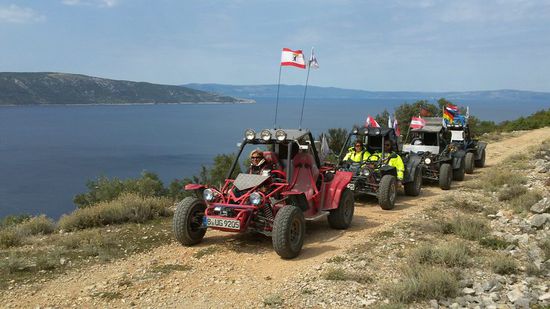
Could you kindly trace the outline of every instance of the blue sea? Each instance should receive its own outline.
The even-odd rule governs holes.
[[[166,184],[173,180],[198,174],[201,165],[209,165],[216,154],[235,152],[246,128],[260,129],[274,127],[275,99],[258,99],[256,104],[171,104],[137,105],[53,106],[0,107],[0,218],[9,214],[37,214],[44,213],[55,219],[74,210],[73,195],[86,191],[86,181],[101,176],[125,178],[138,176],[145,170],[157,173]],[[330,128],[340,127],[349,129],[354,124],[362,124],[368,114],[375,115],[385,109],[392,111],[403,100],[307,99],[301,128],[308,128],[316,136]],[[502,121],[530,114],[547,106],[539,102],[509,102],[505,104],[488,101],[469,104],[472,114],[484,120]],[[298,128],[302,103],[301,99],[280,99],[277,127]]]

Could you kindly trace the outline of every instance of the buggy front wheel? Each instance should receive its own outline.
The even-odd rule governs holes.
[[[468,152],[465,157],[465,173],[470,174],[472,174],[474,170],[474,153],[472,152]]]
[[[443,163],[440,167],[439,172],[439,185],[442,190],[448,190],[450,189],[453,176],[452,175],[452,169],[451,164],[447,163]]]
[[[188,246],[196,244],[201,242],[205,234],[206,230],[202,225],[204,214],[206,207],[205,202],[195,197],[185,197],[176,207],[173,218],[173,232],[177,240],[182,244]]]
[[[390,210],[394,208],[396,196],[396,177],[392,175],[384,175],[380,182],[378,193],[378,202],[382,209],[386,210]]]
[[[302,248],[305,234],[305,221],[303,213],[298,207],[291,205],[287,205],[280,209],[275,216],[272,235],[272,240],[274,249],[277,253],[277,254],[283,258],[290,259],[298,256]]]

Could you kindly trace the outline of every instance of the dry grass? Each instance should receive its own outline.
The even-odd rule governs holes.
[[[169,209],[172,203],[169,198],[148,197],[144,197],[134,194],[124,194],[112,201],[100,203],[95,206],[76,210],[69,215],[63,216],[59,221],[59,228],[66,231],[72,231],[94,227],[130,222],[141,223],[159,217],[172,215]]]
[[[487,236],[482,238],[479,240],[480,245],[487,248],[495,250],[502,250],[513,244],[499,237],[491,236]]]
[[[456,275],[447,269],[436,266],[431,266],[417,264],[410,266],[406,266],[402,271],[403,274],[398,283],[388,284],[383,289],[383,294],[394,302],[410,303],[415,301],[453,297],[458,293],[459,284]]]
[[[515,185],[505,187],[501,189],[498,193],[498,200],[501,201],[508,201],[516,197],[524,194],[527,192],[527,188],[524,186],[519,184],[515,184]]]
[[[481,239],[488,234],[489,229],[486,223],[480,219],[470,216],[458,215],[448,221],[442,221],[440,224],[440,231],[444,234],[454,234],[462,238],[469,240],[473,240],[477,241]]]
[[[327,269],[322,273],[321,277],[326,280],[341,281],[355,281],[359,283],[366,283],[371,282],[374,280],[364,272],[351,272],[342,268],[332,267]]]
[[[531,207],[541,199],[543,195],[537,191],[527,191],[525,194],[519,195],[515,197],[508,201],[508,204],[513,211],[517,213],[528,213]]]
[[[55,223],[44,215],[25,218],[20,221],[3,225],[4,227],[0,229],[0,248],[4,249],[12,247],[16,247],[24,244],[28,237],[34,235],[42,234],[43,235],[50,234],[56,229]]]
[[[464,242],[451,242],[438,246],[434,246],[430,244],[423,244],[411,253],[410,260],[412,264],[416,262],[421,264],[436,265],[440,265],[448,267],[464,267],[469,265],[470,256],[471,252],[468,247]]]
[[[511,187],[513,186],[525,184],[527,181],[526,177],[518,173],[512,173],[509,169],[499,168],[490,169],[481,177],[480,182],[480,186],[485,190],[493,192],[497,191],[502,188],[505,184]]]
[[[501,275],[514,274],[518,272],[518,267],[516,262],[513,258],[506,255],[498,254],[491,259],[490,263],[492,270],[496,273]]]

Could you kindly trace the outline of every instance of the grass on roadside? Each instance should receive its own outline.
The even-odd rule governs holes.
[[[368,283],[374,281],[370,276],[363,272],[355,272],[349,271],[345,269],[337,267],[330,267],[323,272],[321,276],[324,280],[341,281],[355,281],[359,283]]]
[[[469,263],[471,252],[467,245],[463,242],[453,242],[447,243],[438,246],[434,246],[431,244],[424,244],[420,246],[411,253],[410,259],[410,263],[416,263],[431,265],[440,265],[448,267],[464,267],[469,265]]]
[[[498,254],[491,258],[490,263],[492,270],[496,273],[502,275],[515,274],[519,271],[516,261],[511,257],[506,255],[500,254]]]

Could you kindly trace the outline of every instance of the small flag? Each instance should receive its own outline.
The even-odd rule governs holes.
[[[443,112],[443,118],[448,124],[452,124],[454,119],[454,114],[452,113],[446,108]]]
[[[294,66],[300,68],[305,69],[306,66],[304,56],[302,50],[298,50],[294,51],[287,48],[283,48],[281,58],[281,66]]]
[[[314,53],[314,49],[312,48],[311,52],[311,56],[309,62],[309,67],[311,68],[318,69],[319,67],[319,65],[316,57]]]
[[[388,115],[388,125],[387,123],[388,128],[392,128],[393,126],[392,120],[391,119],[391,115]]]
[[[327,139],[325,134],[323,134],[321,142],[320,155],[321,162],[322,160],[323,162],[325,158],[327,158],[330,153],[331,152],[328,144]]]
[[[369,114],[368,116],[365,123],[365,127],[380,127],[380,126],[376,120],[372,117]]]
[[[417,129],[422,128],[424,127],[426,123],[425,120],[420,117],[412,117],[411,120],[410,124],[410,128]]]
[[[468,105],[466,109],[466,113],[465,117],[468,118],[469,118],[470,112],[469,111],[469,107]]]
[[[395,117],[394,115],[393,127],[395,132],[397,136],[400,136],[401,134],[400,130],[398,126],[398,122],[396,118]]]
[[[459,114],[459,110],[458,107],[452,104],[448,104],[445,109],[447,111],[454,115]]]

